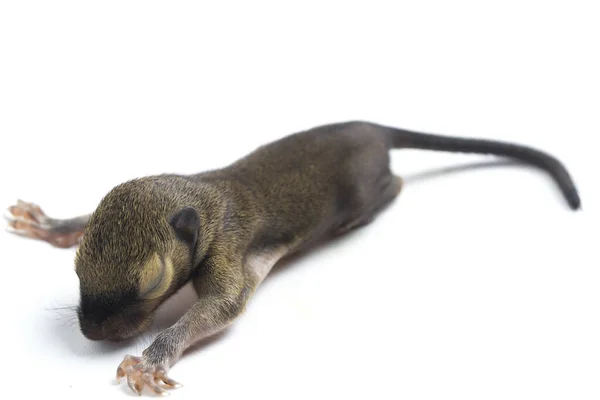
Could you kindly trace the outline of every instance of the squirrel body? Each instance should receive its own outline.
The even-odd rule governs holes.
[[[117,378],[126,377],[130,387],[139,394],[145,386],[159,394],[167,393],[157,382],[173,387],[180,385],[166,375],[185,350],[199,340],[223,330],[242,314],[248,301],[275,264],[282,258],[330,238],[367,224],[402,191],[402,179],[390,170],[389,150],[400,148],[490,154],[515,159],[541,168],[553,176],[573,211],[581,207],[581,201],[571,177],[560,161],[550,155],[529,147],[496,141],[450,137],[413,132],[360,121],[326,125],[293,134],[261,147],[226,167],[191,175],[167,174],[134,179],[117,186],[106,195],[92,214],[67,220],[50,219],[37,205],[23,202],[11,207],[11,229],[16,233],[48,242],[57,247],[79,246],[75,260],[76,272],[80,282],[79,322],[82,333],[91,340],[120,340],[137,335],[147,329],[155,309],[186,283],[192,281],[199,299],[175,324],[161,332],[140,357],[127,355],[117,370]]]

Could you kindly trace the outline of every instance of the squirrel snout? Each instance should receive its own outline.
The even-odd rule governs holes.
[[[117,318],[110,320],[104,320],[100,322],[92,318],[82,318],[80,315],[79,323],[82,334],[89,340],[98,341],[106,340],[114,342],[120,342],[136,334],[147,325],[145,319],[142,324],[132,325],[132,320],[128,318],[125,322],[122,318]]]
[[[87,339],[96,341],[105,340],[107,337],[105,331],[101,325],[84,321],[82,320],[80,323],[80,329],[82,333]]]

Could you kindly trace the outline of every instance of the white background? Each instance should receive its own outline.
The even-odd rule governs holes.
[[[267,279],[244,315],[225,335],[191,352],[172,368],[170,375],[185,385],[171,394],[179,399],[338,399],[597,399],[600,395],[600,264],[597,253],[599,188],[597,142],[600,103],[599,14],[596,1],[423,1],[415,2],[364,2],[359,6],[343,2],[201,2],[108,1],[3,1],[0,6],[0,132],[2,139],[0,204],[7,208],[19,198],[38,203],[53,217],[70,217],[91,211],[112,186],[134,177],[165,172],[191,173],[226,165],[260,145],[296,131],[329,122],[361,119],[429,132],[515,141],[547,150],[565,162],[580,188],[584,211],[572,213],[554,184],[544,172],[519,166],[487,166],[437,174],[441,168],[490,163],[488,157],[409,151],[393,152],[393,169],[408,181],[401,196],[375,223],[280,269]],[[51,309],[76,304],[78,291],[72,251],[2,233],[0,237],[2,264],[2,358],[3,394],[82,398],[126,398],[132,394],[126,386],[114,384],[115,369],[125,354],[139,355],[159,328],[175,320],[177,312],[162,311],[155,330],[122,347],[85,341],[69,312]],[[193,301],[189,290],[168,305],[180,310]]]

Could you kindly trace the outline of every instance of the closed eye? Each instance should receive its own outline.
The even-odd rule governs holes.
[[[160,287],[166,275],[165,273],[166,265],[163,257],[158,257],[160,261],[159,262],[159,266],[158,271],[154,272],[154,276],[144,287],[140,295],[143,298],[147,298],[156,290]],[[156,269],[156,265],[148,266],[151,268]]]

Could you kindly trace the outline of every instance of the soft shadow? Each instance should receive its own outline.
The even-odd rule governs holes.
[[[556,182],[552,175],[541,169],[531,164],[511,159],[501,159],[494,161],[487,161],[450,167],[435,169],[418,173],[403,175],[404,182],[410,184],[418,184],[429,179],[437,178],[446,176],[450,174],[476,170],[503,167],[517,167],[520,169],[526,169],[532,171],[536,171],[544,176],[549,182],[554,183],[557,190],[556,195],[560,198],[564,198],[564,194],[556,184]]]
[[[470,171],[511,166],[516,167],[516,166],[523,167],[529,165],[513,160],[497,160],[495,161],[486,161],[474,163],[428,170],[412,174],[403,175],[403,179],[405,183],[418,183],[425,180],[443,177],[452,174]]]
[[[98,341],[92,341],[84,337],[79,328],[78,322],[76,316],[68,318],[76,318],[67,322],[61,322],[55,318],[49,318],[51,326],[48,333],[55,336],[57,342],[61,342],[75,354],[81,357],[86,357],[92,355],[103,355],[115,353],[121,351],[125,348],[132,345],[136,341],[135,337],[120,342]],[[46,311],[50,313],[56,311],[51,309]]]
[[[286,270],[305,257],[318,257],[319,252],[328,251],[333,247],[346,245],[348,240],[352,240],[353,236],[359,234],[365,228],[378,220],[394,203],[393,201],[380,211],[371,223],[356,228],[344,234],[327,239],[325,239],[318,243],[301,251],[285,257],[275,265],[265,279],[264,283],[275,276]],[[404,182],[407,183],[416,184],[426,180],[444,177],[451,174],[492,168],[509,167],[530,167],[529,165],[515,160],[501,160],[494,160],[433,169],[412,174],[402,175]]]
[[[189,356],[220,340],[224,337],[228,335],[234,327],[230,326],[221,331],[210,336],[204,338],[189,347],[183,352],[182,356]]]
[[[362,230],[375,223],[380,214],[384,214],[391,205],[390,203],[388,206],[379,211],[378,215],[369,223],[355,228],[343,234],[326,238],[304,249],[284,257],[278,262],[273,267],[269,273],[265,278],[262,285],[274,277],[278,275],[303,259],[310,257],[318,258],[320,253],[334,249],[337,247],[342,247],[347,245],[347,242],[353,240],[355,236],[361,234]]]
[[[136,336],[119,342],[101,341],[92,341],[84,337],[79,328],[75,306],[58,307],[46,309],[50,326],[49,333],[55,336],[57,341],[61,342],[75,354],[79,356],[104,355],[121,352],[126,348],[132,346],[138,347],[142,345],[149,345],[154,336],[161,331],[174,323],[190,308],[197,298],[195,291],[191,283],[184,286],[161,305],[155,312],[151,326],[147,331]]]
[[[194,303],[198,298],[192,284],[188,283],[166,301],[157,309],[150,329],[145,333],[121,342],[96,342],[86,339],[79,330],[78,324],[71,321],[67,323],[56,321],[53,332],[61,341],[75,353],[81,356],[122,352],[123,348],[136,344],[140,345],[144,342],[149,345],[154,335],[176,322]],[[367,224],[352,230],[344,234],[325,239],[289,256],[285,257],[276,264],[266,278],[264,283],[291,267],[306,257],[319,257],[319,252],[328,251],[337,246],[343,246],[363,229],[371,224]],[[495,160],[429,170],[403,176],[404,182],[413,184],[428,180],[446,176],[451,174],[483,169],[511,166],[524,166],[521,162],[510,160]],[[194,353],[205,347],[210,345],[227,335],[231,328],[227,328],[220,333],[213,335],[198,342],[186,350],[184,354]],[[378,214],[384,214],[393,203],[381,210]]]
[[[156,311],[153,319],[152,328],[162,330],[172,325],[184,315],[192,306],[196,302],[198,298],[197,294],[191,282],[189,282],[166,300]]]

